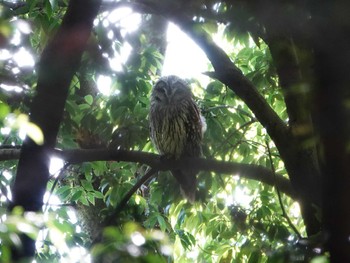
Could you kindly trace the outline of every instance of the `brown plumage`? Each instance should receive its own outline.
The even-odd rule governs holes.
[[[201,143],[204,131],[206,126],[205,121],[192,97],[192,93],[187,83],[183,80],[175,76],[167,76],[159,79],[155,84],[152,90],[150,112],[149,116],[150,122],[150,132],[152,140],[159,153],[167,158],[173,158],[178,159],[182,157],[199,157],[201,154]],[[190,202],[194,202],[195,198],[196,184],[196,175],[198,171],[190,168],[184,170],[172,170],[171,172],[179,183],[181,187],[182,192]]]

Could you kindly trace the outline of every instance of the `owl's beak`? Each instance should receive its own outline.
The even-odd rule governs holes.
[[[168,101],[169,104],[173,104],[173,96],[174,94],[170,91],[167,90],[167,95],[166,93]]]

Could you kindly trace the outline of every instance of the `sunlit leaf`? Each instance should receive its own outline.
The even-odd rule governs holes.
[[[41,145],[44,143],[44,136],[40,127],[35,124],[31,122],[28,122],[25,129],[27,134],[36,144]]]
[[[93,101],[93,99],[92,95],[86,95],[84,98],[86,102],[90,105],[92,105]]]
[[[0,102],[0,120],[4,119],[10,111],[10,109],[8,105],[2,102]]]

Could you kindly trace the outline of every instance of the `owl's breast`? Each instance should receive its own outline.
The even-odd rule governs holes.
[[[168,107],[166,108],[160,109],[154,112],[153,116],[151,116],[151,135],[152,139],[160,154],[175,158],[179,158],[182,154],[184,150],[187,138],[186,125],[186,114],[177,108],[175,107]]]

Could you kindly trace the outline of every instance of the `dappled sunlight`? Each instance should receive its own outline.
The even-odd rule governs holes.
[[[235,187],[235,189],[233,191],[233,197],[232,202],[241,206],[245,208],[250,208],[251,204],[251,202],[254,198],[248,189],[244,187]]]
[[[9,50],[5,49],[0,49],[0,60],[6,60],[10,59],[12,55],[11,54]]]
[[[55,177],[57,177],[59,174],[64,165],[64,161],[61,159],[56,157],[52,157],[51,156],[50,161],[49,173]]]
[[[132,48],[129,43],[125,43],[120,47],[120,51],[115,53],[115,55],[114,57],[109,59],[109,61],[111,69],[117,72],[121,72],[123,69],[123,63],[124,65],[127,61],[132,50]]]
[[[103,95],[107,96],[111,94],[111,87],[112,81],[111,77],[103,75],[99,75],[97,79],[97,86],[99,90]]]
[[[167,37],[168,43],[163,67],[162,71],[162,75],[176,75],[182,78],[194,78],[201,82],[203,79],[206,83],[208,81],[208,77],[205,76],[201,73],[208,71],[208,60],[204,52],[200,49],[196,43],[192,40],[175,25],[170,22],[168,29]]]
[[[52,193],[47,191],[48,192],[45,192],[43,200],[44,204],[44,211],[47,211],[48,208],[52,209],[54,211],[61,208],[59,207],[62,205],[62,201],[60,200],[58,196]],[[49,215],[49,213],[46,214]]]
[[[13,91],[17,93],[19,93],[23,91],[23,88],[20,87],[15,85],[0,84],[0,88],[6,91]]]
[[[35,65],[35,61],[33,57],[28,51],[23,48],[22,48],[12,56],[14,60],[20,68],[25,67],[30,67],[30,68],[34,66]]]
[[[124,7],[126,8],[119,8],[107,14],[107,21],[112,24],[116,27],[118,27],[122,29],[121,33],[123,37],[128,33],[132,32],[138,29],[141,22],[141,18],[140,14],[136,13],[130,8]]]
[[[291,206],[290,210],[289,210],[292,217],[299,218],[301,214],[300,213],[300,204],[299,206],[298,202],[293,202],[292,206]]]
[[[138,29],[139,25],[141,21],[141,17],[139,14],[135,13],[129,8],[118,8],[113,11],[109,12],[105,12],[102,16],[102,26],[109,29],[107,36],[109,39],[113,39],[116,37],[114,31],[116,27],[120,30],[121,37],[125,38],[127,34],[129,34]],[[114,49],[114,56],[110,57],[106,54],[108,58],[110,65],[111,69],[117,72],[121,72],[123,70],[123,66],[126,62],[132,50],[130,43],[125,42],[119,47]],[[96,19],[94,23],[97,25],[101,22]]]

